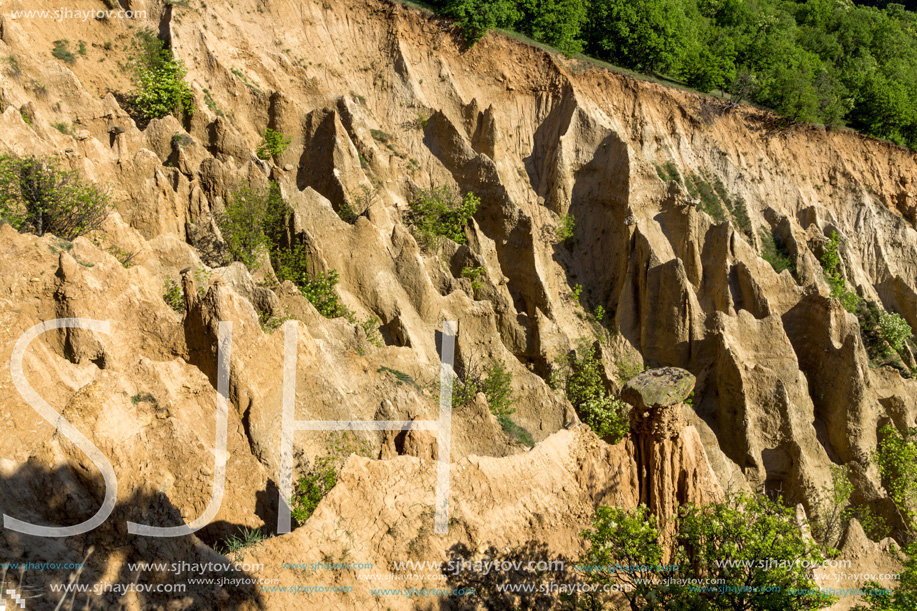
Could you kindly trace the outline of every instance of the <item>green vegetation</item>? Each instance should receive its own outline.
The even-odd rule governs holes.
[[[575,223],[575,219],[571,212],[561,217],[560,222],[556,230],[556,239],[558,243],[564,243],[572,239],[574,235]]]
[[[490,409],[495,416],[510,415],[515,411],[511,408],[513,401],[511,384],[512,376],[507,370],[504,362],[497,360],[491,361],[486,367],[481,367],[471,359],[464,369],[464,375],[458,377],[453,384],[452,403],[454,408],[460,407],[473,400],[476,395],[480,392],[485,394]]]
[[[222,544],[215,545],[215,551],[228,557],[232,554],[234,562],[241,562],[243,559],[243,551],[247,548],[253,547],[267,538],[262,532],[260,528],[255,529],[243,528],[236,535],[232,535]]]
[[[630,566],[638,569],[633,571],[592,571],[584,573],[589,581],[600,586],[607,584],[625,584],[631,586],[623,595],[631,609],[687,609],[763,611],[821,609],[832,603],[832,597],[820,594],[810,568],[823,560],[816,546],[807,540],[795,518],[795,511],[763,495],[742,494],[728,494],[726,500],[701,507],[690,504],[681,507],[674,525],[676,548],[667,563],[674,571],[666,571],[664,581],[656,570],[664,559],[657,519],[642,505],[630,510],[604,506],[598,508],[591,528],[581,534],[590,545],[579,564],[597,566]],[[611,598],[600,590],[575,600],[577,609],[601,609]],[[718,580],[722,587],[700,588],[676,584],[680,578],[695,578],[699,575]],[[727,566],[722,561],[734,561]]]
[[[689,188],[693,195],[698,198],[697,209],[709,214],[718,224],[726,220],[726,212],[718,194],[711,184],[702,178],[697,176],[691,176],[688,180],[693,182],[693,189]]]
[[[835,231],[826,245],[821,260],[826,282],[829,284],[831,297],[839,300],[845,309],[857,316],[864,344],[872,360],[878,364],[891,364],[904,371],[899,355],[906,349],[905,344],[911,338],[913,331],[905,319],[898,314],[885,312],[876,303],[862,299],[853,291],[848,289],[839,250],[839,237]]]
[[[263,133],[263,138],[256,152],[258,157],[263,160],[276,159],[286,150],[291,142],[291,138],[285,138],[281,132],[268,128]]]
[[[339,278],[337,270],[332,269],[328,272],[318,272],[311,278],[301,278],[299,286],[301,292],[324,317],[329,318],[344,317],[350,319],[354,316],[343,303],[335,291]]]
[[[69,40],[63,39],[54,41],[54,47],[51,54],[57,59],[69,64],[74,64],[76,60],[76,56],[69,49]]]
[[[795,274],[796,270],[794,262],[782,239],[772,231],[761,229],[760,235],[762,246],[762,250],[761,257],[771,265],[775,272],[780,273],[785,270],[789,270],[791,274]]]
[[[352,432],[334,432],[328,442],[328,455],[316,458],[312,463],[311,469],[299,479],[295,487],[291,501],[291,516],[302,526],[314,512],[321,501],[336,484],[340,470],[348,457],[353,453],[366,458],[374,458],[370,445],[364,441],[360,442]]]
[[[328,318],[344,317],[353,324],[357,324],[356,315],[343,304],[335,289],[340,277],[335,269],[324,272],[311,272],[304,244],[288,241],[287,232],[292,211],[282,194],[278,185],[272,182],[267,189],[255,190],[242,186],[231,193],[224,211],[216,219],[232,259],[243,263],[250,271],[258,265],[259,254],[269,256],[277,282],[291,281],[322,315]],[[374,323],[371,319],[361,323],[368,341],[374,345],[382,344]]]
[[[380,373],[386,372],[392,374],[396,379],[398,384],[409,384],[420,390],[420,386],[416,382],[411,376],[401,371],[384,366],[380,366],[376,371]]]
[[[72,127],[70,124],[63,122],[57,122],[52,124],[52,125],[56,130],[65,135],[72,135],[73,132]]]
[[[139,393],[131,397],[131,404],[136,405],[142,402],[147,402],[155,405],[158,403],[153,395],[149,393]]]
[[[669,182],[674,181],[680,183],[682,182],[681,176],[674,162],[670,160],[666,162],[663,166],[656,166],[657,175],[664,182]]]
[[[482,267],[477,267],[465,266],[460,273],[463,278],[468,278],[471,282],[472,290],[478,290],[482,288],[483,284],[481,280],[482,277],[486,277],[486,269]]]
[[[211,93],[208,88],[203,89],[204,94],[204,98],[205,104],[209,110],[218,116],[223,118],[224,114],[218,106]]]
[[[184,296],[183,287],[170,276],[168,276],[164,285],[163,300],[175,311],[180,314],[184,314]],[[194,270],[194,278],[196,286],[197,295],[199,299],[203,299],[206,295],[210,285],[213,274],[214,273],[198,263]]]
[[[469,192],[460,200],[447,185],[423,191],[411,202],[408,214],[408,220],[419,243],[426,248],[432,248],[438,245],[440,239],[445,238],[460,244],[466,244],[465,227],[478,208],[480,201],[473,193]]]
[[[168,277],[164,286],[163,299],[174,311],[180,314],[184,314],[184,300],[182,287],[172,278]]]
[[[367,342],[372,345],[378,348],[384,347],[384,342],[379,329],[380,320],[376,317],[372,317],[365,320],[359,324],[364,333]]]
[[[581,284],[578,283],[573,286],[572,292],[572,297],[575,304],[579,305],[581,299],[583,288]]]
[[[899,511],[906,519],[911,532],[917,530],[917,428],[913,428],[901,433],[894,426],[886,425],[880,431],[880,440],[873,459],[877,465],[884,485]]]
[[[266,232],[273,228],[277,221],[277,217],[285,213],[285,205],[278,186],[272,184],[271,188],[264,190],[253,190],[246,186],[242,186],[231,193],[224,210],[216,219],[230,254],[234,260],[242,262],[249,270],[253,270],[257,264],[258,253],[269,247],[273,242]]]
[[[463,375],[457,377],[453,383],[452,404],[454,408],[458,408],[473,400],[479,391],[485,395],[489,409],[497,419],[505,433],[512,439],[528,446],[534,446],[534,441],[529,432],[513,421],[511,417],[515,410],[512,406],[514,402],[512,383],[512,374],[508,371],[504,362],[498,359],[493,360],[486,366],[482,368],[471,359],[465,366]]]
[[[851,519],[855,518],[859,520],[867,535],[876,540],[883,538],[888,535],[887,526],[882,518],[874,514],[868,506],[856,506],[851,503],[851,497],[854,489],[850,477],[850,468],[845,465],[831,465],[831,480],[823,485],[815,497],[809,521],[810,530],[823,555],[830,558],[836,557],[840,552],[838,547]]]
[[[862,597],[866,605],[857,605],[852,611],[910,611],[917,608],[917,544],[912,543],[904,548],[904,553],[896,552],[897,559],[904,567],[900,573],[895,587],[890,592],[875,581],[867,581],[863,587],[868,593]]]
[[[328,457],[323,457],[316,460],[312,469],[298,481],[291,510],[291,515],[300,525],[305,523],[314,512],[320,502],[337,483],[337,471],[333,465],[333,460]]]
[[[703,92],[719,92],[734,104],[746,99],[770,108],[790,121],[814,121],[830,126],[846,123],[867,134],[912,147],[917,146],[917,14],[893,2],[879,8],[829,0],[601,0],[430,0],[433,7],[454,18],[469,44],[473,44],[493,28],[513,29],[570,56],[584,49],[593,56],[621,67],[646,73],[665,74]]]
[[[170,114],[178,116],[182,113],[188,116],[194,113],[193,95],[189,84],[183,80],[187,72],[182,61],[174,58],[172,53],[151,30],[141,30],[135,34],[133,48],[137,55],[132,61],[135,82],[137,86],[133,99],[133,104],[137,112],[145,119],[160,118]]]
[[[597,354],[595,347],[581,340],[578,351],[562,359],[556,365],[555,372],[551,379],[551,384],[554,389],[563,391],[584,422],[592,428],[598,436],[613,444],[620,442],[629,432],[630,423],[628,406],[619,398],[611,395],[606,388],[603,365]]]
[[[284,315],[281,316],[273,315],[268,312],[259,311],[259,325],[264,333],[268,334],[272,334],[286,322],[292,318]]]
[[[878,323],[880,335],[887,345],[893,350],[900,353],[904,349],[906,341],[912,336],[913,332],[910,326],[902,316],[898,314],[891,314],[884,312],[880,315]]]
[[[12,55],[0,58],[0,62],[6,63],[7,67],[6,74],[13,78],[18,78],[22,73],[20,65],[18,60],[15,56]]]
[[[78,172],[61,169],[55,160],[48,158],[18,158],[2,154],[0,158],[0,221],[7,222],[19,231],[24,231],[41,236],[48,232],[68,241],[99,228],[108,215],[112,207],[109,195],[98,186],[81,179]]]
[[[839,251],[839,235],[834,231],[825,247],[821,262],[826,280],[831,290],[831,297],[839,300],[844,308],[851,313],[856,313],[862,300],[856,293],[847,289],[846,281]]]
[[[379,142],[383,144],[389,144],[394,138],[391,134],[377,129],[371,129],[370,132],[372,137]]]

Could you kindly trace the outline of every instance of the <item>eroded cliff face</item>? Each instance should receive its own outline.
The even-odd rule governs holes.
[[[768,115],[747,107],[726,111],[716,100],[571,61],[494,34],[466,50],[446,22],[396,4],[363,0],[346,3],[237,0],[232,6],[169,6],[139,0],[129,8],[148,11],[146,22],[13,19],[7,10],[55,8],[50,1],[3,4],[0,53],[19,60],[0,80],[0,142],[5,153],[56,156],[91,180],[107,184],[119,206],[100,233],[67,243],[0,228],[0,360],[7,362],[21,333],[44,320],[78,316],[111,321],[111,334],[54,330],[34,342],[25,360],[28,382],[108,456],[120,481],[114,518],[96,534],[48,543],[1,530],[0,550],[78,560],[95,544],[86,576],[96,580],[167,578],[129,573],[125,561],[214,557],[209,547],[243,526],[276,525],[284,333],[264,333],[258,314],[298,319],[296,420],[431,420],[437,418],[438,336],[444,320],[457,320],[456,368],[491,358],[507,362],[517,399],[514,420],[541,442],[531,451],[508,438],[480,398],[454,414],[452,457],[454,527],[444,539],[431,536],[435,445],[427,434],[360,434],[374,460],[350,458],[335,488],[305,527],[260,544],[246,555],[289,584],[312,582],[280,564],[345,556],[382,566],[414,556],[435,559],[499,552],[574,558],[579,534],[600,502],[633,505],[642,498],[634,440],[610,447],[579,425],[570,404],[546,384],[554,364],[584,337],[597,342],[611,384],[621,386],[621,368],[674,366],[697,376],[693,407],[681,408],[687,427],[679,452],[718,481],[698,486],[696,498],[713,498],[721,488],[763,487],[809,509],[833,462],[851,465],[855,497],[900,526],[870,460],[881,423],[917,424],[917,383],[895,369],[871,366],[855,318],[830,297],[818,262],[830,234],[838,232],[846,275],[859,294],[901,314],[917,329],[917,165],[911,152],[853,134],[800,126],[780,130]],[[0,368],[4,513],[49,524],[84,520],[99,506],[105,490],[91,461],[39,418],[15,390],[8,367]],[[266,289],[267,264],[253,274],[227,260],[215,219],[234,187],[265,187],[275,180],[297,213],[291,231],[305,242],[314,270],[340,272],[339,295],[358,318],[378,317],[385,345],[376,349],[351,322],[324,319],[292,285]],[[198,109],[185,125],[169,116],[138,128],[113,94],[132,87],[117,63],[129,60],[130,26],[158,28],[188,67]],[[198,516],[210,498],[215,428],[216,342],[219,321],[233,321],[227,491],[215,524],[179,542],[126,536],[124,520],[169,524]],[[434,255],[420,248],[404,221],[407,205],[417,190],[443,184],[481,198],[466,246],[447,245]],[[290,608],[281,595],[208,586],[174,599],[169,605]],[[375,600],[351,571],[334,577],[355,591],[295,601],[305,607],[413,608],[410,599]],[[177,315],[162,300],[163,285],[187,267],[197,268],[200,296]],[[761,256],[764,233],[784,241],[797,273],[777,273]],[[293,138],[275,165],[253,155],[266,126]],[[297,474],[326,449],[323,433],[296,434]],[[87,40],[90,53],[69,67],[51,58],[52,40]],[[167,604],[168,598],[131,594],[120,601],[135,608]],[[567,213],[576,219],[573,239],[558,244],[555,229]],[[702,182],[718,191],[718,212],[694,189]],[[469,264],[487,269],[478,288],[460,273]],[[362,215],[351,225],[336,213],[348,205]],[[604,330],[589,317],[597,305],[607,311]],[[51,127],[61,119],[75,124],[73,137]],[[128,270],[113,253],[136,253]],[[417,384],[405,383],[390,371],[406,372]]]

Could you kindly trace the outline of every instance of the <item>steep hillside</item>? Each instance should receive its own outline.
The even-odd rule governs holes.
[[[372,595],[366,574],[390,573],[396,561],[465,558],[575,559],[596,505],[646,503],[646,487],[667,491],[680,502],[717,498],[725,489],[765,489],[810,512],[834,464],[850,467],[854,503],[883,517],[899,539],[906,528],[871,460],[882,424],[917,425],[917,362],[908,343],[894,360],[872,356],[857,318],[832,297],[820,263],[835,232],[848,287],[917,328],[917,160],[905,149],[848,132],[778,124],[766,113],[591,66],[493,34],[468,50],[448,22],[394,2],[238,0],[230,4],[128,2],[146,19],[62,20],[11,16],[13,10],[58,8],[48,0],[9,0],[0,14],[0,58],[7,57],[0,83],[0,151],[53,158],[107,188],[117,208],[100,231],[66,242],[0,227],[0,362],[9,363],[22,333],[46,320],[79,317],[110,321],[109,332],[57,329],[33,341],[24,361],[27,384],[102,450],[119,478],[114,514],[92,534],[45,540],[0,529],[2,557],[37,562],[86,562],[80,583],[187,583],[185,593],[80,594],[75,607],[330,609],[474,608],[481,600]],[[436,420],[443,321],[458,321],[454,366],[461,376],[487,362],[505,361],[516,399],[511,420],[539,442],[532,449],[509,433],[480,395],[453,413],[449,534],[433,534],[436,433],[368,431],[349,436],[296,432],[296,479],[337,439],[351,452],[334,488],[304,526],[244,549],[244,561],[265,566],[244,574],[287,587],[328,587],[313,594],[265,591],[260,584],[194,583],[167,570],[130,568],[134,562],[215,562],[241,526],[276,533],[281,453],[285,318],[297,321],[296,420]],[[0,368],[0,509],[19,520],[64,525],[85,521],[104,501],[106,487],[89,457],[36,414],[17,389],[22,385],[7,366]],[[613,446],[595,437],[549,380],[582,337],[597,348],[612,390],[643,368],[681,367],[697,377],[692,406],[684,405],[672,446],[673,472],[647,472],[637,433]],[[272,285],[270,260],[251,272],[229,258],[216,221],[237,187],[265,188],[275,181],[294,211],[288,239],[303,243],[313,273],[339,272],[337,292],[354,317],[326,319],[292,283]],[[127,111],[133,36],[144,26],[157,30],[187,67],[197,111],[183,123],[171,116],[138,124]],[[208,504],[213,476],[219,321],[232,321],[225,498],[213,522],[195,535],[163,540],[127,534],[126,520],[169,527],[198,517]],[[463,245],[421,246],[408,224],[409,204],[422,189],[443,186],[481,198]],[[61,596],[48,588],[74,574],[61,570],[8,577],[36,596],[28,608],[55,608]],[[267,127],[293,140],[278,158],[263,161],[254,154]],[[287,564],[329,562],[373,563],[373,570],[308,571]],[[87,43],[72,65],[54,58],[54,40]],[[186,283],[178,313],[161,298],[170,281]],[[882,558],[881,546],[860,537],[853,555]],[[556,237],[569,214],[574,220],[571,238]],[[79,0],[73,9],[98,10],[103,2]],[[443,586],[431,577],[403,587]],[[779,274],[762,253],[790,268]],[[492,594],[495,580],[475,585]]]

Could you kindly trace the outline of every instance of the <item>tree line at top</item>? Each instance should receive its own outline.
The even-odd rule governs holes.
[[[493,28],[513,29],[570,55],[583,53],[631,70],[668,76],[704,92],[715,92],[763,105],[792,120],[822,123],[830,127],[843,125],[917,149],[917,14],[900,5],[882,0],[856,3],[845,0],[430,0],[433,7],[454,18],[471,45]]]

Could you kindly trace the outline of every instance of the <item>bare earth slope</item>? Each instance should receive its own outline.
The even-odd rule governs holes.
[[[94,545],[82,582],[186,583],[187,575],[128,568],[127,562],[221,559],[210,548],[243,527],[276,527],[284,332],[265,333],[258,316],[293,316],[298,324],[297,420],[436,419],[439,335],[444,320],[458,320],[457,367],[498,357],[508,364],[517,398],[513,419],[541,443],[531,450],[507,437],[480,398],[454,413],[450,534],[431,535],[435,468],[432,436],[361,433],[371,459],[350,457],[337,485],[304,527],[246,549],[245,560],[265,566],[246,575],[290,586],[347,586],[353,590],[289,595],[250,586],[194,585],[181,595],[133,593],[80,596],[78,605],[122,604],[130,608],[474,608],[473,600],[371,596],[366,574],[389,574],[393,561],[488,557],[575,558],[580,533],[601,501],[632,505],[641,500],[632,440],[610,447],[579,425],[570,404],[547,384],[554,363],[585,337],[599,346],[610,382],[641,366],[680,366],[698,377],[692,409],[688,408],[681,467],[695,478],[680,500],[713,498],[724,488],[764,487],[809,510],[833,463],[851,465],[857,501],[902,527],[869,459],[882,423],[917,424],[917,381],[910,378],[913,355],[896,368],[871,365],[855,318],[830,297],[818,262],[829,237],[837,231],[847,278],[858,293],[917,324],[917,165],[912,152],[850,133],[800,126],[782,129],[771,116],[752,108],[726,110],[713,99],[589,66],[494,34],[466,50],[447,22],[388,1],[256,1],[179,5],[130,1],[147,19],[63,20],[11,17],[11,10],[57,8],[51,1],[9,0],[0,14],[0,57],[9,57],[0,80],[0,150],[23,155],[52,155],[110,189],[118,208],[99,233],[68,243],[0,228],[0,362],[7,363],[21,333],[44,320],[79,316],[111,321],[111,333],[52,331],[34,341],[24,363],[29,384],[103,451],[119,476],[118,505],[110,521],[89,536],[43,541],[0,529],[3,557],[79,562]],[[0,371],[0,509],[22,520],[71,525],[92,515],[105,491],[92,462],[28,407],[4,366]],[[357,324],[324,318],[290,284],[273,291],[260,285],[268,270],[249,271],[226,260],[213,218],[237,185],[264,186],[276,180],[296,211],[295,226],[316,271],[339,270],[338,292],[360,320],[378,317],[385,346],[374,347]],[[139,128],[118,101],[131,87],[126,63],[132,34],[141,26],[160,30],[188,67],[198,109],[185,126],[170,116]],[[128,536],[126,519],[166,526],[197,517],[208,503],[213,473],[217,322],[233,320],[227,490],[217,521],[193,536],[172,540]],[[421,249],[403,219],[407,204],[419,189],[444,184],[482,198],[465,246],[448,245],[433,255]],[[177,315],[162,300],[163,286],[192,266],[200,293]],[[60,597],[47,588],[70,574],[64,570],[21,578],[37,595],[30,608],[54,608]],[[259,160],[253,152],[267,126],[293,137],[277,164]],[[768,234],[783,240],[797,273],[777,273],[760,255]],[[326,435],[296,434],[298,475],[325,449]],[[373,564],[373,569],[310,573],[282,565],[327,560]],[[69,66],[51,57],[54,40],[86,41],[88,53]],[[558,244],[555,231],[567,213],[576,219],[573,239]],[[487,269],[478,288],[460,272],[468,266]],[[349,206],[362,215],[350,225],[335,213]],[[860,537],[856,553],[882,553]],[[99,9],[100,2],[80,0],[73,9]],[[599,305],[605,310],[604,329],[591,315]],[[73,124],[73,136],[54,129],[56,122]],[[137,253],[127,269],[115,255]],[[409,385],[389,371],[404,372],[418,383]],[[471,586],[492,593],[493,581]]]

